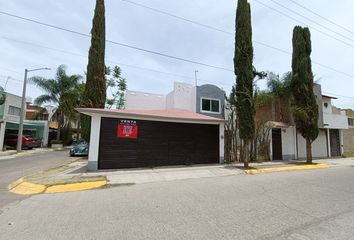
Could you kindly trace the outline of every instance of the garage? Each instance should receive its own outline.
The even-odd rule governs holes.
[[[216,164],[223,161],[224,147],[223,136],[224,120],[182,110],[136,110],[132,111],[124,110],[90,109],[78,109],[79,112],[92,116],[89,161],[89,170],[106,169],[137,168],[149,168],[163,166],[204,164]]]

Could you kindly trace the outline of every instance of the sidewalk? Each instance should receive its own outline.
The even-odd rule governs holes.
[[[307,164],[301,161],[254,163],[250,164],[250,169],[245,170],[242,163],[226,165],[185,166],[169,167],[162,167],[150,169],[134,169],[112,170],[92,172],[87,172],[87,160],[78,157],[76,160],[69,164],[54,169],[50,169],[33,175],[22,178],[15,182],[9,185],[9,190],[15,193],[29,195],[27,194],[50,193],[76,191],[93,189],[112,186],[149,183],[193,179],[232,176],[243,174],[255,174],[284,171],[305,170],[344,166],[354,166],[354,158],[329,159],[315,160],[313,164]]]

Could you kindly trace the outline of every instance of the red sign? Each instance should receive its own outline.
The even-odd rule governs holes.
[[[137,139],[138,135],[138,128],[137,124],[135,120],[120,120],[118,127],[117,134],[118,138],[124,138],[133,139]]]

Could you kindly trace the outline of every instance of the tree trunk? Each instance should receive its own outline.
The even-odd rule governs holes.
[[[251,154],[250,147],[251,147],[250,145],[251,141],[249,140],[244,140],[243,143],[244,141],[243,148],[243,154],[242,154],[243,156],[244,168],[249,168],[249,163]]]
[[[306,148],[307,162],[308,164],[312,164],[312,148],[311,144],[312,144],[310,140],[308,139],[306,139]]]
[[[61,135],[62,123],[62,113],[61,111],[58,115],[58,123],[57,136],[57,140],[60,140]]]

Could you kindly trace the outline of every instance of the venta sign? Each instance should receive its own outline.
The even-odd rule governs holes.
[[[137,124],[135,120],[125,120],[121,119],[119,121],[117,133],[117,137],[120,138],[137,139],[138,135],[138,128]]]

